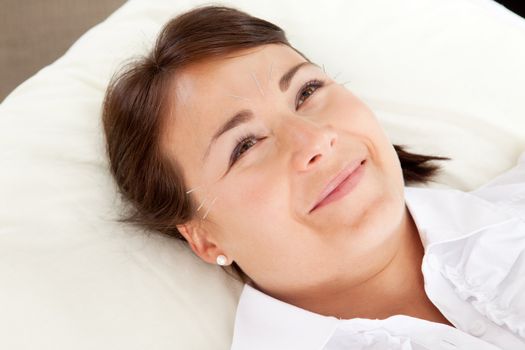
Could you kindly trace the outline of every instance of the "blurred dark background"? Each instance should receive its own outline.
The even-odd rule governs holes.
[[[123,4],[126,0],[0,0],[0,103],[6,95],[22,82],[33,75],[40,69],[56,60],[87,30],[103,20]]]
[[[521,16],[525,18],[525,2],[522,0],[496,0],[496,3],[497,2],[504,6],[508,9]]]

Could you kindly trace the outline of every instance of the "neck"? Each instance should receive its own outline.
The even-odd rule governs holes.
[[[405,216],[399,228],[399,241],[397,250],[393,257],[384,268],[364,282],[351,288],[344,293],[340,294],[337,303],[341,309],[339,317],[344,319],[359,317],[363,318],[382,319],[398,314],[409,314],[414,313],[414,309],[423,305],[425,300],[424,283],[420,266],[425,252],[417,229],[409,212],[405,208]]]
[[[359,318],[382,319],[401,314],[443,323],[450,324],[428,298],[424,290],[424,282],[420,266],[421,266],[424,249],[417,228],[409,211],[405,206],[405,213],[397,235],[397,249],[391,260],[377,273],[358,285],[347,285],[343,283],[336,286],[323,286],[324,289],[293,300],[287,300],[291,304],[322,315],[333,316],[343,319]]]

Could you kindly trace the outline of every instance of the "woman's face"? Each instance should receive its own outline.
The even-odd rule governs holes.
[[[402,171],[394,148],[372,111],[359,99],[344,87],[333,80],[318,66],[306,63],[305,59],[286,45],[271,44],[237,52],[225,58],[194,64],[177,73],[174,80],[171,111],[163,141],[169,155],[179,163],[191,194],[201,206],[195,219],[179,227],[195,252],[205,261],[214,263],[217,255],[224,254],[230,263],[235,260],[260,289],[277,296],[292,292],[312,290],[327,283],[358,283],[365,280],[390,257],[381,250],[391,244],[405,212]],[[351,163],[365,158],[361,180],[353,190],[344,196],[312,211],[326,185]]]

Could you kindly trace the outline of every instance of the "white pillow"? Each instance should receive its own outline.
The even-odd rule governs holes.
[[[203,1],[130,1],[103,22],[84,34],[64,56],[22,84],[0,105],[0,349],[229,349],[236,306],[242,286],[215,266],[204,264],[178,240],[144,232],[116,222],[121,205],[104,156],[104,142],[100,120],[101,100],[110,77],[124,59],[147,52],[162,25],[171,17]],[[222,2],[278,24],[286,30],[291,43],[341,81],[351,81],[346,86],[373,108],[394,143],[407,145],[411,151],[452,157],[453,161],[441,162],[445,170],[430,187],[455,187],[466,191],[475,189],[514,165],[525,146],[525,20],[488,0],[406,0],[302,1],[269,2],[237,1]]]

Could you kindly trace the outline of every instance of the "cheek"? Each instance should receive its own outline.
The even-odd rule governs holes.
[[[323,110],[321,113],[324,118],[328,118],[330,122],[335,128],[356,134],[371,135],[375,133],[375,119],[373,114],[367,106],[347,90],[339,87],[333,94],[328,94],[328,98],[323,105]]]
[[[272,260],[263,257],[267,254],[273,255],[280,250],[282,232],[295,231],[295,225],[289,212],[289,193],[284,181],[278,182],[284,177],[262,173],[263,169],[259,171],[239,176],[223,188],[221,206],[217,213],[218,217],[214,218],[219,224],[224,235],[222,244],[236,256],[238,260],[248,272],[250,268],[249,264],[255,253],[261,259]]]
[[[398,156],[386,131],[371,109],[362,101],[346,89],[344,89],[333,95],[333,99],[330,105],[333,107],[332,114],[337,116],[337,127],[348,133],[350,137],[359,137],[367,146],[373,164],[378,167],[383,175],[382,180],[401,190],[404,184],[402,171]]]
[[[392,144],[386,132],[373,112],[367,105],[346,89],[334,95],[334,99],[331,103],[334,109],[332,113],[338,116],[337,121],[338,127],[351,133],[361,136],[372,144],[373,148],[370,152],[377,152],[379,157],[386,157],[385,162],[391,158],[391,151]]]
[[[260,168],[258,167],[251,169],[235,176],[221,187],[221,212],[225,213],[224,218],[228,221],[229,227],[226,229],[233,229],[244,230],[258,228],[266,228],[279,217],[287,213],[289,209],[286,205],[289,194],[284,182],[278,180],[284,178],[281,176],[275,176],[275,172],[271,171],[269,165]]]

